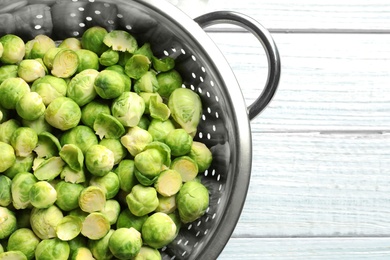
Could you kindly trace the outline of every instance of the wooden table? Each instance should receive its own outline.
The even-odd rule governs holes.
[[[390,259],[390,38],[390,2],[386,0],[333,0],[327,1],[291,0],[210,0],[198,9],[182,0],[172,0],[192,17],[214,10],[231,10],[241,12],[254,18],[270,30],[279,49],[282,61],[282,76],[278,91],[269,106],[251,122],[253,137],[253,160],[251,182],[243,212],[232,236],[218,259]],[[231,64],[249,105],[258,96],[264,84],[267,70],[266,59],[261,46],[252,35],[228,26],[219,32],[209,33]]]

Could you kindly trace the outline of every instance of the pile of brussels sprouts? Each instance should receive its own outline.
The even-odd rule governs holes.
[[[209,204],[209,192],[197,176],[211,165],[212,152],[204,144],[193,139],[201,116],[202,107],[200,97],[190,89],[184,88],[181,76],[175,69],[175,62],[171,57],[156,58],[147,42],[139,47],[135,37],[123,30],[106,31],[103,27],[90,27],[80,38],[68,38],[58,43],[43,34],[27,42],[15,35],[9,34],[0,37],[0,236],[0,259],[161,259],[160,249],[165,247],[175,239],[182,224],[193,222],[204,214]]]

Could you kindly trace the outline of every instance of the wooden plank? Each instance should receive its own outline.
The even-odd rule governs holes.
[[[246,202],[239,222],[234,232],[233,237],[288,237],[337,236],[341,237],[362,236],[390,236],[390,168],[390,134],[330,134],[308,133],[297,134],[291,133],[256,133],[253,137],[253,164],[251,180]]]
[[[302,259],[309,260],[336,260],[343,259],[358,260],[365,259],[386,260],[390,258],[390,238],[300,238],[277,238],[273,239],[251,238],[232,238],[223,251],[218,259],[221,260],[237,259],[256,260],[260,259],[265,260],[269,259],[274,260]]]
[[[378,34],[374,35],[354,34],[350,35],[334,34],[272,34],[279,49],[282,63],[282,75],[278,90],[272,102],[266,110],[252,122],[253,132],[283,131],[390,131],[390,79],[389,75],[390,59],[390,35]],[[248,104],[252,103],[259,94],[265,83],[267,72],[267,63],[265,54],[260,44],[255,37],[248,33],[210,33],[210,35],[223,53],[230,64],[238,80]]]

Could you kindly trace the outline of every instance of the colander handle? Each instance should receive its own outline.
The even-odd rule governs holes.
[[[214,12],[208,13],[193,19],[203,28],[217,24],[234,24],[246,29],[254,35],[261,43],[267,55],[269,69],[268,70],[268,75],[265,87],[260,95],[252,104],[248,106],[248,111],[249,119],[251,120],[257,116],[271,101],[277,89],[281,73],[281,63],[279,53],[276,45],[269,31],[255,20],[247,16],[240,13],[229,11],[218,11]]]

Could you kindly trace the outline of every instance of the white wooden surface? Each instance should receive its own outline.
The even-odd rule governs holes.
[[[279,48],[282,60],[282,76],[278,92],[268,108],[251,122],[253,137],[253,164],[251,182],[243,212],[231,239],[220,256],[219,260],[234,259],[390,259],[390,47],[390,2],[386,0],[333,0],[327,1],[291,0],[210,0],[204,5],[191,5],[186,0],[171,0],[192,17],[214,10],[230,10],[242,12],[254,18],[270,30]],[[210,33],[231,65],[239,81],[249,105],[258,94],[265,80],[266,70],[265,56],[258,42],[248,33],[228,27],[220,32]]]

